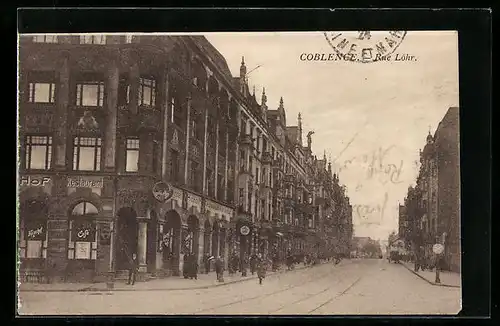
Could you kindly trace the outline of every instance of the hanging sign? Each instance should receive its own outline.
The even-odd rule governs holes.
[[[438,244],[434,244],[433,248],[433,252],[437,255],[438,255],[442,254],[444,250],[444,246],[442,244],[436,243]]]
[[[157,182],[153,187],[152,192],[155,199],[160,202],[165,202],[170,199],[173,195],[173,191],[172,187],[168,184],[164,182]]]
[[[248,235],[250,232],[250,228],[247,226],[245,225],[241,227],[240,230],[240,234],[244,236]]]

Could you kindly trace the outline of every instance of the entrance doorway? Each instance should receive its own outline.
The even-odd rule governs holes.
[[[154,272],[156,269],[157,247],[158,239],[158,227],[157,216],[155,211],[150,211],[150,218],[148,227],[147,232],[147,254],[146,258],[147,268],[148,272]]]
[[[164,265],[168,271],[170,271],[172,275],[177,276],[179,275],[180,236],[181,228],[181,222],[179,214],[173,210],[166,213],[166,222],[164,232],[164,246],[163,253]]]
[[[128,269],[133,253],[137,254],[138,242],[138,227],[137,216],[133,208],[121,208],[118,213],[117,228],[118,228],[117,239],[116,267],[117,270],[123,270]]]

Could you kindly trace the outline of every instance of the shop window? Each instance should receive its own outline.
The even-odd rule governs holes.
[[[91,81],[85,82],[77,83],[76,87],[76,106],[95,107],[102,107],[104,99],[104,82],[100,81]]]
[[[101,155],[102,145],[101,138],[85,137],[74,137],[73,157],[73,170],[78,171],[101,171]]]
[[[28,92],[28,102],[33,103],[55,103],[55,83],[41,82],[30,82]]]
[[[140,78],[139,85],[138,105],[150,107],[155,107],[156,103],[156,81],[152,79],[142,78]]]
[[[69,228],[68,259],[81,260],[95,260],[97,257],[97,234],[95,218],[98,213],[98,209],[92,204],[88,202],[81,202],[73,208],[71,215]]]
[[[81,35],[80,38],[80,43],[83,44],[106,44],[106,36],[104,35]]]
[[[52,137],[50,136],[31,135],[26,137],[25,148],[25,168],[28,170],[47,170],[51,168],[52,150]]]
[[[139,139],[137,138],[128,138],[126,141],[126,172],[138,172],[139,158]]]
[[[20,221],[20,240],[19,244],[20,254],[20,258],[25,259],[43,259],[47,257],[47,245],[48,241],[46,213],[44,209],[37,209],[27,213],[27,215],[22,217]]]

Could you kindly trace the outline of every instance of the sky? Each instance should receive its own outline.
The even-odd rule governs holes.
[[[418,173],[419,149],[423,148],[429,132],[433,133],[449,107],[458,106],[458,34],[454,31],[437,31],[415,32],[409,31],[393,55],[413,54],[415,61],[383,61],[368,63],[345,61],[300,61],[301,53],[334,53],[322,32],[294,33],[212,33],[204,35],[225,58],[234,77],[238,75],[243,55],[247,68],[250,89],[256,87],[256,97],[260,101],[263,86],[267,96],[269,109],[277,109],[281,96],[284,101],[287,125],[297,125],[297,114],[302,113],[303,141],[308,131],[314,131],[312,138],[313,153],[320,159],[325,154],[333,162],[332,168],[339,173],[340,183],[347,186],[347,193],[353,206],[354,236],[369,236],[374,239],[386,239],[391,231],[398,231],[398,205],[403,202],[409,186],[414,184]]]

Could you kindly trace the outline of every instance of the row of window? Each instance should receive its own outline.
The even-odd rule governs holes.
[[[78,171],[101,171],[102,142],[101,138],[93,137],[75,137],[73,143],[73,170]],[[51,168],[52,162],[52,136],[30,135],[26,137],[25,150],[25,169],[32,170],[47,170]],[[139,138],[127,138],[126,143],[125,172],[138,172],[140,144]],[[172,149],[170,153],[171,171],[170,180],[174,182],[180,181],[180,156],[178,151]],[[191,160],[190,167],[190,182],[195,191],[202,191],[198,188],[201,183],[200,178],[201,175],[199,163]],[[224,180],[223,176],[219,175],[219,184],[217,198],[224,200]],[[210,181],[213,177],[211,172],[207,171],[207,181],[209,191],[214,188]],[[157,152],[153,153],[153,162],[156,162]],[[156,172],[156,164],[153,168]]]
[[[96,137],[75,137],[73,143],[73,170],[78,171],[101,171],[101,166],[102,140]],[[25,169],[30,170],[47,170],[51,169],[52,163],[52,136],[33,136],[31,135],[26,137],[25,148]],[[139,159],[139,139],[135,138],[130,138],[126,140],[126,163],[125,172],[137,172]]]
[[[106,35],[80,35],[79,40],[80,44],[99,44],[103,45],[106,44]],[[58,43],[58,35],[37,35],[32,37],[33,42],[38,43]],[[133,35],[128,34],[124,36],[125,43],[132,43],[133,39]]]
[[[76,84],[76,93],[75,106],[96,107],[102,107],[104,103],[104,95],[105,89],[103,81],[85,81]],[[38,103],[53,104],[56,100],[56,84],[51,82],[30,82],[28,88],[28,102],[33,103]],[[157,87],[155,79],[139,78],[138,105],[152,107],[156,107],[156,97]],[[126,86],[126,103],[129,103],[130,91],[130,86]],[[173,114],[175,107],[175,103],[172,103],[171,108]]]

